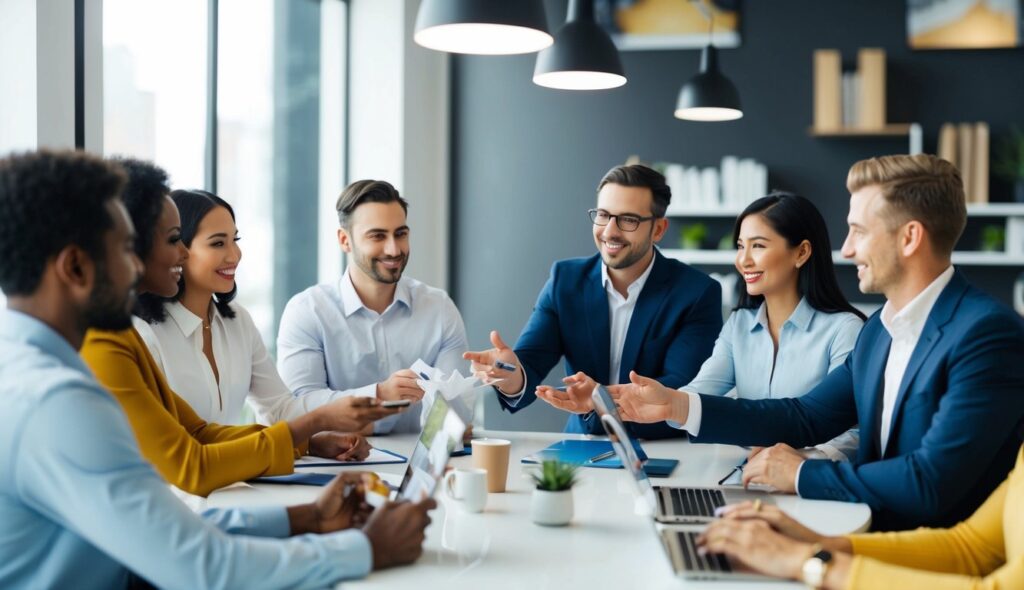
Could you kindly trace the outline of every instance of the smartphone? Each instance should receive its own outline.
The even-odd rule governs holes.
[[[389,400],[381,402],[381,407],[386,408],[390,408],[405,407],[410,406],[412,402],[406,399],[400,400]]]

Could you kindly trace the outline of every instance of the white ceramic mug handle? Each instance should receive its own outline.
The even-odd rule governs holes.
[[[454,494],[453,486],[456,473],[455,471],[451,471],[445,475],[445,486],[446,494],[451,498],[458,501],[463,499]]]

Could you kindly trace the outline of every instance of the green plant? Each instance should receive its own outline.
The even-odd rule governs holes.
[[[987,225],[982,230],[982,242],[981,247],[982,251],[994,252],[1003,251],[1005,247],[1005,228],[997,225]]]
[[[681,247],[685,249],[699,249],[707,236],[708,230],[706,226],[702,223],[697,223],[683,226],[680,232]]]
[[[561,491],[571,489],[577,480],[578,465],[568,463],[553,459],[548,460],[543,460],[539,470],[531,473],[531,476],[535,483],[537,489],[548,491]]]
[[[1013,127],[1009,136],[999,143],[998,156],[994,161],[992,167],[993,171],[1009,180],[1024,180],[1024,134],[1017,127]]]

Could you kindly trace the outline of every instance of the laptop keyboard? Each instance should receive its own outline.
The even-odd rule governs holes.
[[[684,567],[687,571],[708,572],[721,572],[728,573],[732,571],[731,566],[723,554],[707,554],[702,556],[697,552],[696,539],[699,533],[683,531],[676,533],[678,540]]]
[[[672,514],[682,516],[692,516],[713,517],[716,509],[725,505],[725,498],[720,490],[704,488],[669,488],[672,505]]]

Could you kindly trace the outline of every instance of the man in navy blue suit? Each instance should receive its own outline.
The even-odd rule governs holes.
[[[856,264],[861,292],[885,294],[886,305],[865,324],[852,354],[817,387],[801,398],[752,401],[686,394],[633,373],[630,384],[612,388],[626,419],[643,422],[671,420],[690,433],[692,441],[775,446],[754,452],[744,471],[744,483],[762,483],[807,498],[867,503],[873,510],[873,528],[886,531],[923,526],[948,526],[966,518],[992,493],[1011,469],[1024,432],[1024,327],[1015,313],[974,287],[951,264],[952,251],[966,223],[964,190],[959,172],[950,163],[930,155],[880,157],[858,162],[850,170],[846,184],[851,194],[847,237],[841,253]],[[794,449],[825,441],[859,423],[861,438],[856,461],[838,463],[804,457]]]
[[[589,210],[598,255],[556,262],[514,350],[508,347],[497,332],[491,332],[492,349],[464,354],[474,363],[474,372],[503,380],[497,387],[502,408],[514,413],[539,398],[572,413],[565,431],[596,434],[604,432],[589,400],[595,383],[625,383],[631,369],[651,375],[666,387],[675,388],[690,382],[711,352],[722,325],[721,287],[704,273],[660,254],[654,245],[662,239],[669,225],[664,216],[672,194],[661,174],[643,165],[629,165],[612,168],[599,183],[596,208]],[[663,423],[632,426],[634,435],[643,439],[683,435],[680,431]],[[563,356],[567,374],[564,391],[541,385],[542,380]]]

